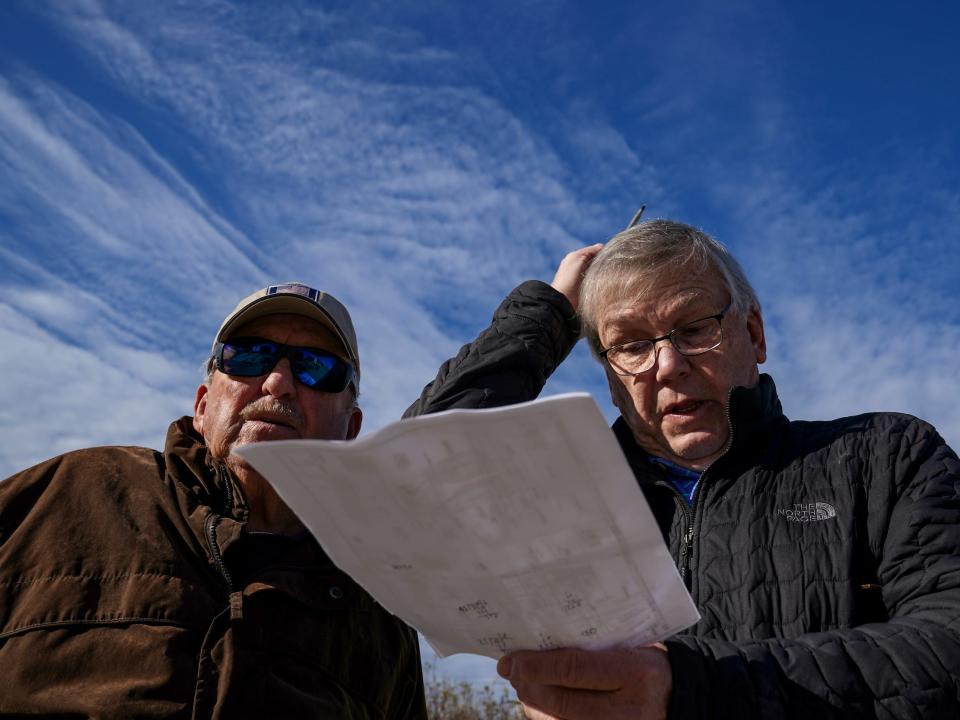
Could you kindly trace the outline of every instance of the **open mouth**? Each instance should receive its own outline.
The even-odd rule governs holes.
[[[705,403],[705,401],[695,400],[687,400],[677,403],[672,403],[665,408],[664,415],[688,415],[696,413]]]

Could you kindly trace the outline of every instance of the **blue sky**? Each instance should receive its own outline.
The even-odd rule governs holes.
[[[190,411],[203,357],[219,321],[242,295],[272,282],[298,279],[334,293],[352,309],[360,337],[367,432],[396,418],[445,359],[483,327],[504,293],[527,278],[549,279],[564,252],[612,236],[644,202],[648,217],[672,217],[701,227],[731,246],[752,277],[764,306],[772,372],[790,418],[818,418],[879,409],[914,413],[932,421],[955,447],[959,446],[960,252],[960,94],[954,89],[960,61],[955,39],[960,12],[956,3],[568,2],[103,3],[93,1],[1,3],[0,9],[0,362],[6,382],[0,413],[0,477],[68,449],[97,444],[161,445],[168,421]],[[600,370],[581,346],[548,385],[548,393],[588,389],[612,417]],[[490,666],[459,658],[441,664],[450,675],[483,676]]]

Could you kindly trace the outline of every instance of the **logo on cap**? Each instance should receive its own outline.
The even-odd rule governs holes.
[[[268,287],[266,291],[266,296],[274,295],[279,293],[286,294],[295,294],[303,296],[315,302],[318,301],[319,291],[315,289],[302,284],[294,283],[286,283],[288,284],[277,285]]]

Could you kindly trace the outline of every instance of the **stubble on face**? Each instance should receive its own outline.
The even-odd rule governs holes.
[[[324,393],[304,386],[293,377],[288,360],[282,359],[269,373],[259,377],[234,377],[215,371],[209,382],[199,388],[195,405],[195,425],[215,457],[229,457],[234,448],[254,442],[284,439],[342,439],[351,436],[352,418],[357,412],[347,390],[337,394]],[[340,354],[340,343],[326,328],[307,318],[293,315],[274,315],[256,319],[236,331],[235,336],[253,336],[291,345],[321,348]]]
[[[359,431],[362,414],[355,404],[349,389],[337,394],[323,393],[300,384],[294,377],[288,360],[284,359],[269,373],[259,377],[235,377],[216,371],[207,383],[198,388],[195,404],[194,427],[203,438],[212,456],[223,460],[238,483],[250,511],[247,528],[277,532],[296,532],[301,528],[299,521],[262,476],[232,450],[253,442],[291,439],[350,439]],[[341,354],[339,342],[324,328],[312,320],[295,315],[276,315],[255,319],[236,332],[236,336],[254,336],[289,345],[320,348]]]
[[[666,340],[658,344],[658,362],[651,370],[638,376],[619,376],[605,365],[612,398],[631,430],[637,443],[648,452],[694,470],[703,470],[725,451],[730,432],[727,411],[730,390],[737,385],[752,386],[758,379],[757,363],[765,358],[761,317],[756,313],[746,319],[729,312],[723,319],[723,341],[717,349],[698,356],[682,356]],[[678,326],[719,312],[728,303],[729,295],[719,279],[711,276],[682,277],[660,281],[641,298],[610,303],[598,326],[604,346],[664,335]]]

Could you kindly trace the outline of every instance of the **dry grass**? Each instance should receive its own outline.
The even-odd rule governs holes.
[[[454,683],[447,679],[438,677],[433,666],[428,665],[424,671],[428,714],[431,720],[522,720],[524,716],[521,707],[513,698],[506,687],[495,688],[489,684],[479,688],[467,682]]]

